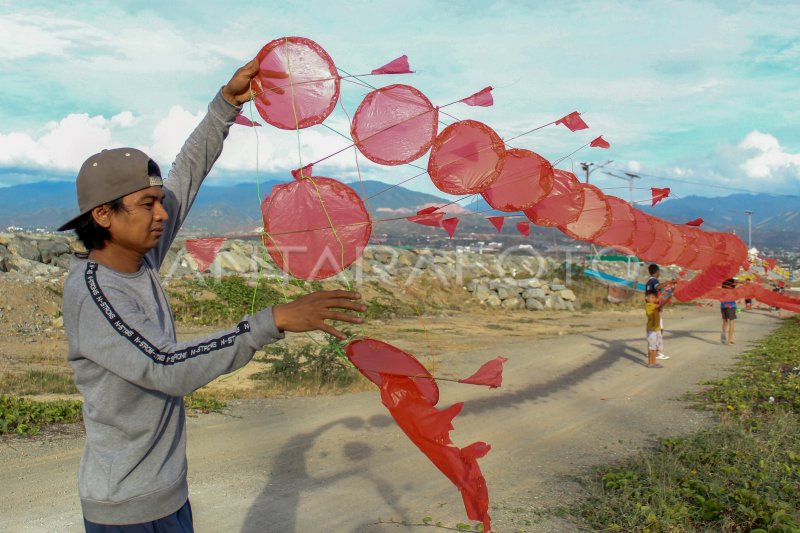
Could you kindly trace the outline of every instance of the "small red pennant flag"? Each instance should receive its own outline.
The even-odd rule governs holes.
[[[212,238],[190,239],[186,240],[185,245],[187,250],[196,264],[199,272],[205,272],[214,261],[222,245],[226,239],[221,237],[217,238]]]
[[[304,178],[308,178],[312,176],[313,163],[305,166],[300,169],[292,170],[291,172],[294,179],[299,181]]]
[[[417,224],[435,227],[441,227],[444,214],[443,212],[435,212],[438,208],[438,206],[430,206],[419,211],[418,211],[417,215],[406,217],[406,219]]]
[[[703,218],[698,218],[691,221],[686,222],[685,225],[690,226],[698,227],[703,224],[704,220]]]
[[[500,216],[494,216],[492,217],[487,217],[487,221],[488,219],[494,226],[498,232],[501,232],[504,224],[505,218],[506,217]]]
[[[610,143],[603,139],[601,135],[596,138],[590,142],[590,146],[593,147],[597,147],[606,149],[610,148]]]
[[[530,223],[528,222],[519,222],[516,226],[519,233],[527,237],[528,236],[530,235]]]
[[[446,219],[441,221],[441,226],[445,229],[448,234],[450,238],[452,238],[459,222],[459,220],[456,216],[452,218]]]
[[[490,91],[494,90],[492,86],[489,86],[476,93],[459,101],[468,105],[486,107],[493,105],[493,97]]]
[[[670,192],[670,188],[651,188],[652,200],[652,206],[656,205],[660,201],[669,196]]]
[[[502,379],[503,363],[507,361],[507,358],[502,357],[498,357],[483,364],[472,376],[457,381],[460,383],[480,385],[485,385],[491,388],[499,388],[502,384]]]
[[[575,111],[563,117],[555,122],[556,125],[561,124],[565,125],[571,132],[590,128],[580,116],[579,112]]]
[[[260,127],[263,126],[259,123],[251,120],[240,113],[235,118],[234,123],[250,127]]]
[[[411,73],[407,55],[403,55],[377,69],[372,70],[370,74],[402,74]]]

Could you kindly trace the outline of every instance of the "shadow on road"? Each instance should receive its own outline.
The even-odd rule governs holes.
[[[405,515],[405,510],[396,505],[399,497],[391,484],[363,467],[363,462],[373,454],[373,448],[362,441],[350,441],[341,446],[343,461],[335,467],[336,472],[328,476],[312,476],[307,467],[309,454],[319,439],[332,429],[342,427],[353,431],[362,429],[383,428],[393,423],[391,417],[384,415],[377,415],[366,419],[359,417],[347,417],[324,424],[310,432],[298,434],[290,438],[277,454],[269,468],[268,483],[250,507],[242,528],[242,533],[261,533],[275,531],[290,533],[298,533],[298,510],[304,492],[322,490],[340,480],[356,475],[372,487],[398,515]],[[341,512],[355,512],[356,508],[342,508]]]

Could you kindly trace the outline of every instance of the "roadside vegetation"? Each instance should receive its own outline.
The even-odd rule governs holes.
[[[587,530],[617,532],[672,532],[695,531],[770,533],[800,532],[800,377],[800,319],[787,319],[779,329],[757,343],[743,355],[731,373],[722,379],[705,383],[708,388],[687,398],[695,403],[693,407],[718,412],[719,422],[715,427],[690,436],[662,438],[656,447],[620,464],[603,466],[580,480],[589,496],[575,508],[559,511]]]

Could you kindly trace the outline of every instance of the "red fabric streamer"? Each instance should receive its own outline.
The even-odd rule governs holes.
[[[450,437],[453,419],[460,413],[464,403],[457,403],[443,410],[434,407],[438,401],[438,388],[428,372],[413,356],[388,344],[372,339],[362,339],[351,342],[345,349],[348,358],[365,376],[379,386],[382,402],[402,430],[420,450],[460,491],[468,518],[482,521],[486,533],[491,531],[488,490],[477,460],[489,453],[491,446],[479,441],[462,448],[455,447]],[[502,358],[498,358],[483,365],[467,382],[475,378],[477,384],[492,386],[500,383],[502,379],[498,374],[502,367]]]
[[[489,86],[479,91],[468,97],[458,101],[459,102],[472,106],[488,107],[493,105],[493,97],[491,93],[493,86]]]
[[[226,239],[221,237],[213,238],[187,239],[185,245],[187,250],[196,264],[198,272],[203,272],[207,270],[214,261],[222,245]]]
[[[456,216],[452,218],[441,220],[441,225],[445,230],[448,234],[451,239],[453,237],[459,222],[459,220]]]
[[[610,148],[610,143],[604,139],[603,138],[602,136],[598,136],[598,137],[591,141],[590,144],[591,147],[596,147],[606,149]]]
[[[503,365],[508,359],[500,356],[494,359],[485,363],[470,377],[458,380],[459,383],[481,385],[485,385],[491,388],[499,388],[502,384],[502,377]]]
[[[487,217],[487,220],[491,222],[498,232],[501,232],[504,224],[505,218],[506,217],[500,216],[496,216],[492,217]]]
[[[530,223],[528,222],[518,222],[516,226],[518,232],[524,236],[530,236]]]
[[[566,126],[571,132],[590,128],[581,117],[577,111],[575,111],[563,117],[555,122],[556,125],[562,124]]]
[[[523,149],[508,149],[505,154],[505,161],[502,169],[495,181],[487,188],[480,193],[490,206],[498,210],[508,212],[522,211],[533,206],[550,193],[553,187],[553,168],[547,160],[531,151]]]
[[[406,219],[417,224],[435,227],[441,227],[444,214],[443,212],[435,212],[439,208],[436,206],[431,206],[418,211],[417,215],[406,217]]]
[[[260,127],[263,126],[259,123],[251,120],[240,113],[235,118],[234,123],[250,127]]]
[[[652,198],[652,202],[651,206],[654,206],[662,200],[668,197],[670,193],[670,188],[657,188],[653,187],[651,190]]]
[[[425,154],[430,148],[437,134],[438,112],[425,95],[412,86],[396,84],[381,88],[368,93],[353,116],[351,134],[359,151],[372,161],[384,165],[398,165],[411,162]]]
[[[688,226],[698,227],[702,225],[705,219],[701,218],[697,218],[693,220],[686,222],[685,225]]]
[[[502,170],[505,159],[505,145],[497,133],[485,124],[470,119],[454,123],[447,127],[436,137],[429,157],[428,172],[433,183],[438,189],[448,194],[463,195],[482,192],[496,180]]]
[[[370,73],[374,75],[387,74],[404,74],[411,73],[407,55],[403,55],[378,68],[373,70]]]

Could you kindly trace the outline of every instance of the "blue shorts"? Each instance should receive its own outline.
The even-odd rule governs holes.
[[[194,533],[191,507],[188,499],[182,508],[174,513],[154,521],[145,523],[125,525],[107,525],[97,524],[90,522],[84,518],[84,522],[86,533]]]

